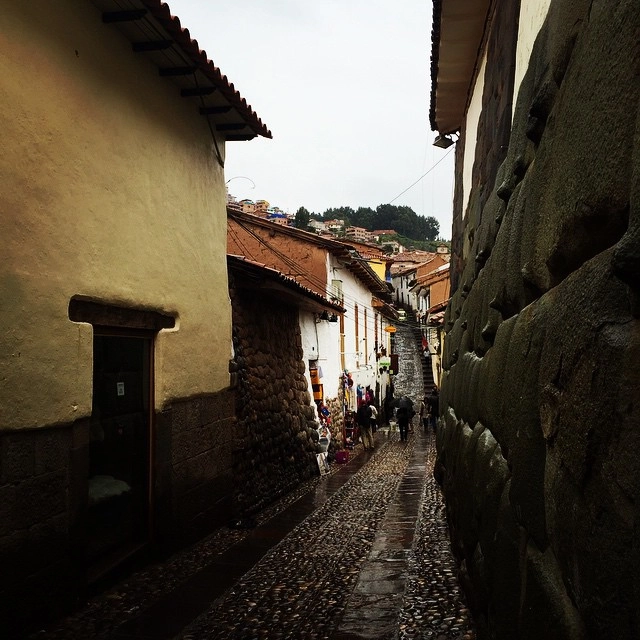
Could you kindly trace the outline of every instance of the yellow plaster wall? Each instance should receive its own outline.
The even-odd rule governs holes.
[[[384,262],[375,260],[367,260],[368,264],[380,279],[384,282],[385,280],[385,269],[386,265]]]
[[[194,101],[180,99],[178,87],[159,77],[157,68],[137,54],[113,26],[102,24],[100,12],[90,3],[71,0],[34,0],[7,4],[0,33],[0,109],[3,125],[3,149],[0,155],[0,327],[0,429],[33,427],[66,422],[91,413],[92,367],[92,326],[70,322],[67,314],[70,297],[80,294],[110,303],[162,311],[177,316],[176,329],[159,333],[155,348],[156,409],[171,399],[220,390],[228,385],[228,363],[231,347],[231,319],[226,270],[226,221],[224,175],[214,156],[212,136]]]

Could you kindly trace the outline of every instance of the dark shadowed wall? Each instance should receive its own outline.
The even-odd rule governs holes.
[[[538,37],[517,100],[510,132],[504,128],[510,101],[498,99],[512,74],[512,53],[506,45],[489,55],[473,187],[465,217],[458,196],[454,218],[454,283],[457,287],[447,311],[443,386],[436,472],[445,492],[452,535],[483,635],[492,638],[590,638],[620,640],[640,637],[640,335],[638,293],[640,286],[640,133],[638,111],[640,92],[640,13],[637,1],[552,0],[547,19]],[[508,3],[498,3],[497,25],[509,15]],[[463,234],[472,251],[462,256]]]

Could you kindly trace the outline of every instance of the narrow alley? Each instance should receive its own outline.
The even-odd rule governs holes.
[[[416,415],[408,443],[400,443],[398,432],[383,428],[376,431],[376,450],[364,452],[359,444],[346,465],[333,465],[330,474],[313,479],[259,515],[253,530],[222,529],[161,564],[141,570],[107,592],[95,597],[78,613],[29,637],[57,639],[86,638],[124,640],[130,638],[198,640],[202,638],[325,638],[329,639],[390,638],[475,639],[473,624],[457,579],[454,560],[451,554],[442,498],[432,474],[435,452],[435,438],[422,430]],[[411,327],[401,326],[396,335],[396,349],[400,357],[400,370],[396,378],[395,397],[406,394],[418,405],[423,391],[422,359]]]

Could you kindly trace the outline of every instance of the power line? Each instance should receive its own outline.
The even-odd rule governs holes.
[[[320,291],[325,291],[326,284],[319,278],[315,276],[294,260],[282,252],[251,229],[242,221],[236,220],[237,224],[260,244],[280,258],[284,264],[292,270],[293,274],[302,275],[313,285]],[[342,306],[348,310],[355,311],[355,307],[364,302],[342,292]],[[363,308],[367,307],[364,304]],[[372,310],[375,315],[375,310]],[[239,238],[235,236],[236,240]]]
[[[431,166],[429,170],[425,173],[413,183],[399,194],[393,199],[386,204],[391,204],[418,183],[425,177],[441,162],[446,158],[453,148],[451,148],[433,165]]]

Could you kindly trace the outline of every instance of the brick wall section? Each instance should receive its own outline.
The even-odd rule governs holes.
[[[444,488],[453,546],[460,559],[482,634],[495,639],[584,638],[627,640],[640,637],[638,490],[640,483],[640,405],[637,401],[640,376],[640,286],[639,143],[637,132],[640,97],[639,11],[633,1],[595,3],[585,0],[552,0],[547,20],[538,37],[517,100],[508,150],[480,213],[466,219],[474,227],[453,230],[471,237],[473,246],[446,314],[446,335],[436,474]],[[501,73],[510,73],[510,59],[487,68],[487,82],[496,84]],[[476,175],[492,176],[489,167]],[[496,154],[484,162],[498,162]]]
[[[318,435],[305,370],[297,309],[254,291],[243,291],[237,281],[232,296],[235,358],[238,367],[237,408],[238,447],[235,452],[234,470],[237,514],[240,518],[249,515],[294,488],[300,483],[318,473],[316,456]]]

